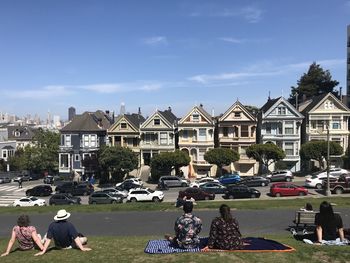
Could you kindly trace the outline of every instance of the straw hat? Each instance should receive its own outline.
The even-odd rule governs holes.
[[[69,218],[70,217],[70,213],[69,213],[64,209],[60,210],[59,210],[54,218],[55,221],[65,220]]]

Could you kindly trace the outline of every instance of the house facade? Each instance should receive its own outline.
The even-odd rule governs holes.
[[[340,144],[343,148],[344,154],[347,152],[349,140],[349,133],[348,126],[350,111],[348,107],[344,104],[335,96],[331,93],[327,93],[316,97],[309,101],[300,104],[299,109],[305,117],[302,127],[302,142],[305,142],[319,140],[327,140],[327,131],[329,131],[329,140]],[[340,158],[335,156],[331,160],[334,164],[339,165]]]
[[[177,118],[172,112],[170,107],[168,110],[163,111],[159,111],[159,110],[154,113],[143,122],[140,127],[140,145],[141,165],[150,165],[151,158],[156,155],[163,152],[171,152],[175,150],[175,142],[176,124]]]
[[[69,123],[60,130],[61,138],[59,150],[59,174],[68,176],[72,174],[73,171],[85,176],[86,172],[93,173],[93,171],[87,171],[83,165],[83,160],[88,157],[92,158],[96,156],[96,154],[100,147],[108,143],[107,134],[107,129],[111,126],[112,120],[109,115],[101,111],[94,112],[85,112],[80,115],[75,115],[71,122]]]
[[[35,135],[36,129],[32,127],[27,125],[23,126],[13,126],[9,125],[8,127],[7,125],[8,135],[8,140],[12,141],[16,141],[16,148],[23,148],[28,145],[33,145],[33,139]]]
[[[138,155],[139,165],[141,164],[141,156],[140,143],[141,139],[140,132],[140,128],[141,124],[146,120],[140,113],[136,114],[123,114],[118,116],[115,121],[108,130],[108,136],[110,145],[113,146],[127,147],[129,148]]]
[[[1,159],[7,162],[8,158],[12,156],[14,156],[16,149],[16,141],[10,140],[8,140],[8,132],[7,128],[0,128],[0,161]]]
[[[208,163],[204,160],[204,154],[210,149],[214,148],[214,129],[215,125],[212,117],[204,110],[202,106],[195,106],[182,118],[178,121],[178,134],[179,138],[178,147],[180,150],[185,152],[191,157],[191,162],[189,166],[183,169],[184,175],[188,175],[190,177],[202,177],[208,175],[214,175],[213,172],[212,165]]]
[[[236,151],[240,154],[240,160],[233,164],[233,170],[239,171],[241,176],[249,175],[253,175],[258,173],[258,163],[253,159],[248,158],[246,154],[246,149],[251,145],[256,143],[256,136],[257,120],[255,116],[250,112],[238,101],[236,101],[218,120],[217,126],[218,146],[224,148],[228,148],[232,149]]]
[[[299,154],[301,143],[301,127],[304,116],[299,112],[288,101],[282,97],[274,99],[269,99],[260,110],[258,116],[257,142],[264,144],[270,142],[275,144],[284,150],[286,156],[281,162],[285,168],[295,172],[300,170],[300,158]],[[267,168],[272,171],[275,170],[276,163]]]

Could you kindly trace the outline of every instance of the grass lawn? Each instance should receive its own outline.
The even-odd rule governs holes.
[[[254,199],[238,200],[212,201],[198,201],[197,203],[196,210],[201,209],[218,209],[220,203],[227,203],[231,208],[242,209],[260,210],[267,209],[298,209],[304,206],[306,202],[310,202],[316,210],[322,201],[326,200],[337,205],[337,207],[350,207],[350,197],[329,197],[315,198],[309,197],[307,198],[282,198],[271,200]],[[30,214],[37,213],[42,213],[57,212],[58,209],[69,209],[70,212],[104,212],[127,211],[161,211],[178,210],[173,203],[165,202],[159,203],[145,202],[143,203],[128,203],[108,205],[86,205],[64,206],[59,206],[60,208],[56,206],[36,207],[0,207],[0,214],[5,213],[15,213],[13,214],[26,213]]]
[[[186,263],[197,262],[205,263],[206,262],[250,262],[269,263],[276,262],[280,263],[285,262],[305,262],[309,263],[318,262],[350,262],[350,251],[349,247],[315,246],[305,244],[294,240],[293,237],[286,235],[281,236],[271,235],[265,237],[273,239],[288,245],[294,247],[297,251],[276,253],[269,252],[261,253],[245,253],[233,252],[219,253],[215,252],[205,253],[184,253],[170,254],[152,255],[144,253],[144,249],[149,239],[158,239],[161,237],[90,237],[89,241],[89,245],[93,250],[89,252],[83,252],[76,250],[52,250],[43,256],[39,257],[34,257],[35,251],[24,252],[20,251],[13,252],[9,256],[0,258],[2,263],[24,262],[28,263],[35,262],[100,262],[153,262],[182,262]],[[4,252],[8,239],[0,238],[0,251]]]

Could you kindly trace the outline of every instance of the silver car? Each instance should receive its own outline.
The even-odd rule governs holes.
[[[187,180],[180,178],[176,176],[161,176],[159,180],[158,185],[161,185],[166,184],[166,186],[171,187],[187,187],[189,186],[189,182]]]

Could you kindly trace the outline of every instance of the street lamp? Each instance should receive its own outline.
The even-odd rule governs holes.
[[[325,191],[326,196],[330,196],[331,195],[330,188],[330,182],[329,178],[330,170],[329,162],[330,156],[330,141],[329,126],[329,122],[326,123],[327,133],[327,161],[326,159],[327,165],[327,182],[326,193]]]

